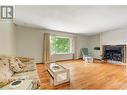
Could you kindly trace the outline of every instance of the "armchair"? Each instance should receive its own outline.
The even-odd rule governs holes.
[[[92,63],[93,62],[93,58],[88,52],[88,48],[83,48],[81,49],[81,53],[83,56],[83,61],[84,59],[86,63]]]

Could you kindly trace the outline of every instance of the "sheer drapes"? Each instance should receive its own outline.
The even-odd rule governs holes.
[[[43,46],[43,62],[46,63],[50,62],[51,61],[51,57],[50,46],[50,34],[48,33],[44,33]]]
[[[74,59],[79,59],[79,41],[77,36],[75,36],[73,40],[74,52]]]

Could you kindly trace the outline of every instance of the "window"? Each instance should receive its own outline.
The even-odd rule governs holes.
[[[51,36],[51,42],[50,40],[51,44],[51,52],[54,54],[60,54],[71,53],[72,51],[72,39],[67,37],[55,36]]]

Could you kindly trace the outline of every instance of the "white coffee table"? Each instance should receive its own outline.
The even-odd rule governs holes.
[[[11,88],[9,83],[8,85],[7,85],[2,88],[2,89],[7,90],[31,90],[33,85],[32,82],[32,80],[22,80],[22,81],[21,85],[15,88]]]
[[[52,85],[52,82],[54,86],[65,83],[65,82],[69,82],[70,80],[70,73],[69,69],[64,68],[64,67],[59,64],[55,63],[48,63],[50,64],[46,64],[47,69],[49,73],[51,76],[51,80],[50,81]],[[52,68],[55,67],[53,66],[58,67],[58,69]]]

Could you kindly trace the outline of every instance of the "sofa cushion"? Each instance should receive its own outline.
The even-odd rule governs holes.
[[[1,87],[9,83],[12,75],[13,75],[13,73],[9,68],[9,62],[7,58],[3,58],[1,59],[0,60],[0,87]]]
[[[10,63],[10,69],[14,72],[22,72],[23,71],[23,67],[25,67],[25,65],[23,65],[23,63],[21,61],[14,57],[12,57],[9,59]]]
[[[16,56],[15,59],[15,60],[18,64],[20,68],[22,68],[26,67],[26,65],[20,61]]]
[[[25,76],[30,79],[34,81],[39,80],[39,76],[38,75],[37,70],[32,70],[34,71],[23,72],[19,73],[15,73],[12,78],[16,78],[14,77],[18,78],[25,77]]]
[[[36,89],[38,89],[40,85],[40,82],[39,77],[37,71],[38,70],[32,70],[34,71],[23,72],[19,73],[15,73],[12,78],[13,79],[28,79],[29,81],[29,79],[33,81],[32,84],[33,82],[33,87],[31,88]]]
[[[36,64],[31,62],[26,62],[23,64],[27,65],[23,68],[23,72],[31,71],[36,70]]]

